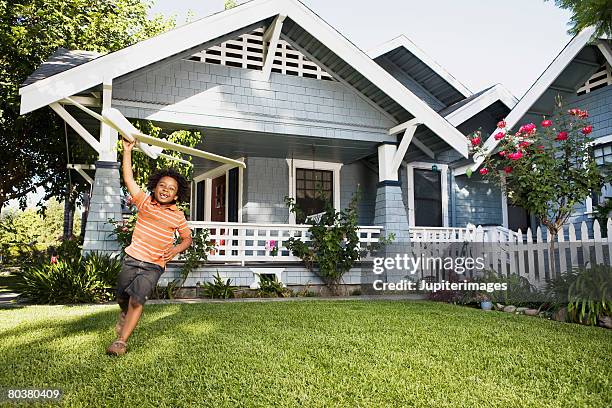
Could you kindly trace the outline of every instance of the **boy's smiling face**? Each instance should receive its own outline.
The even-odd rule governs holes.
[[[165,176],[160,179],[155,188],[154,193],[154,197],[157,202],[161,204],[168,204],[172,203],[177,200],[178,184],[176,180],[173,177]]]

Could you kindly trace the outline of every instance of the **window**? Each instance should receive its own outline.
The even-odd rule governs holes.
[[[605,144],[595,145],[592,150],[595,163],[600,167],[612,165],[612,143],[607,143]],[[586,206],[587,213],[593,212],[593,206],[600,204],[608,198],[612,197],[612,187],[609,183],[603,187],[601,192],[595,192],[587,199]]]
[[[289,197],[294,199],[307,216],[319,213],[324,211],[326,201],[330,202],[336,211],[340,211],[340,171],[342,163],[327,162],[310,160],[296,159],[287,159],[289,178]],[[296,219],[295,214],[290,212],[289,219],[289,224],[302,223],[305,221]]]
[[[305,216],[321,213],[325,210],[326,203],[333,204],[333,172],[326,170],[317,170],[296,168],[296,203],[302,210]],[[297,223],[303,223],[306,219],[297,219]]]
[[[597,166],[601,166],[608,163],[612,163],[612,144],[608,144],[603,146],[597,147],[593,149],[593,153]]]
[[[440,172],[422,169],[414,169],[413,177],[414,189],[415,226],[424,226],[439,227],[443,226],[442,213],[442,189],[441,176]]]
[[[406,165],[407,173],[408,212],[409,224],[411,227],[416,226],[449,226],[448,213],[448,205],[449,201],[448,188],[448,165],[436,163],[416,162],[411,162]]]

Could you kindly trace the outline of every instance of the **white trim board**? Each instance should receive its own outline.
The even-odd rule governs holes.
[[[411,162],[406,164],[407,177],[408,211],[408,219],[410,227],[415,227],[415,214],[414,191],[414,169],[420,169],[431,170],[434,165],[438,168],[441,174],[442,212],[442,219],[443,227],[449,227],[449,205],[448,182],[448,165],[430,162]]]
[[[569,64],[591,39],[595,31],[595,27],[589,27],[584,29],[572,39],[550,64],[514,107],[505,120],[508,128],[514,127],[517,123],[528,111],[533,105],[552,84]],[[455,170],[456,175],[465,174],[469,168],[474,172],[484,161],[484,156],[478,156],[473,159],[474,163],[459,168]],[[494,135],[498,133],[501,129],[497,128],[492,132],[490,137],[485,142],[483,146],[487,155],[491,154],[500,142],[494,139]]]
[[[227,193],[229,186],[229,171],[234,168],[239,168],[238,179],[238,222],[242,222],[243,188],[243,173],[244,169],[242,167],[230,164],[225,164],[206,171],[193,178],[192,183],[192,192],[197,192],[197,183],[201,182],[205,182],[204,191],[204,221],[211,221],[211,217],[212,211],[211,207],[212,193],[212,180],[218,177],[225,175],[226,179],[225,210],[225,218],[227,223],[229,205],[228,204],[229,196]],[[197,194],[193,194],[191,202],[192,208],[195,208],[197,204]],[[244,162],[244,156],[238,159],[238,161]]]
[[[400,47],[403,47],[414,55],[420,60],[428,66],[448,83],[457,91],[466,97],[472,96],[472,92],[464,85],[445,69],[422,50],[403,34],[369,51],[368,54],[372,59],[376,59],[376,58]]]
[[[468,147],[464,136],[423,101],[412,93],[357,47],[298,0],[253,0],[232,9],[209,16],[113,53],[108,54],[20,89],[22,114],[27,113],[100,84],[106,78],[116,78],[223,36],[280,14],[285,15],[326,46],[335,54],[410,113],[462,155],[468,157]]]
[[[288,197],[296,200],[296,179],[295,174],[297,168],[317,170],[333,171],[333,206],[336,211],[340,211],[340,171],[343,164],[341,163],[318,161],[286,158],[289,169],[289,188]],[[294,212],[289,212],[289,224],[296,224],[296,218]]]
[[[445,116],[445,119],[450,122],[453,126],[458,126],[482,111],[494,103],[499,100],[511,110],[512,110],[518,101],[502,84],[497,84],[480,95],[454,111]]]

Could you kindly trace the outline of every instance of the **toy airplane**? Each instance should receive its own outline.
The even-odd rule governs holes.
[[[215,154],[206,152],[162,139],[159,139],[143,133],[132,125],[123,115],[120,111],[115,108],[102,109],[101,115],[95,112],[70,98],[66,98],[68,101],[95,118],[116,130],[127,140],[131,142],[136,141],[137,147],[150,157],[154,159],[161,157],[179,161],[185,163],[189,163],[184,160],[168,155],[161,153],[165,149],[171,150],[186,154],[224,163],[232,164],[243,168],[247,168],[244,162],[232,159]]]

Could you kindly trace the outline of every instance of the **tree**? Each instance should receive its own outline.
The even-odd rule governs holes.
[[[608,38],[612,37],[612,2],[609,0],[554,0],[557,7],[570,10],[572,14],[570,21],[573,26],[567,31],[574,36],[583,29],[590,26],[595,26],[597,29],[595,35],[597,37],[607,36]]]
[[[59,47],[93,51],[104,53],[114,51],[163,32],[174,26],[174,19],[157,16],[151,19],[146,16],[152,2],[145,0],[0,0],[0,144],[4,150],[0,158],[0,168],[11,170],[0,179],[0,209],[11,199],[18,199],[23,208],[26,203],[26,195],[40,186],[45,187],[47,197],[69,197],[74,200],[79,191],[84,191],[90,187],[76,176],[73,181],[73,192],[68,189],[67,157],[64,122],[47,107],[23,116],[19,116],[19,85]],[[69,135],[71,147],[71,160],[82,163],[91,163],[95,158],[92,151],[78,136]]]
[[[561,100],[557,98],[555,113],[552,119],[543,119],[540,130],[532,123],[523,125],[517,132],[501,131],[493,137],[501,142],[497,154],[486,157],[484,165],[479,171],[482,176],[501,186],[514,204],[522,207],[537,217],[550,233],[552,237],[549,248],[549,255],[551,260],[557,235],[576,207],[594,192],[600,192],[606,181],[590,152],[591,140],[589,136],[593,128],[588,122],[588,112],[577,109],[564,110]],[[485,154],[485,150],[480,146],[480,136],[476,132],[470,139],[476,155]],[[498,128],[506,128],[505,122],[498,123]],[[550,266],[554,276],[555,266],[553,261]]]

